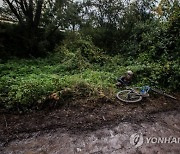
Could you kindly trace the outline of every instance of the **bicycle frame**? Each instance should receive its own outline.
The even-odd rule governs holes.
[[[148,86],[138,87],[131,88],[126,86],[126,90],[122,90],[117,93],[116,95],[119,100],[127,103],[133,103],[141,101],[143,97],[149,97],[149,93],[148,93],[150,90],[163,95],[172,99],[175,99],[176,101],[176,98],[170,95],[165,93],[165,92],[158,90],[152,88]]]
[[[152,91],[152,88],[148,86],[144,86],[142,87],[138,87],[130,88],[126,87],[126,89],[131,90],[130,94],[132,92],[137,94],[141,96],[144,94],[142,93],[148,93],[151,89]],[[140,89],[140,93],[137,93],[135,89]]]
[[[147,93],[151,90],[152,91],[160,94],[170,98],[176,100],[176,98],[168,94],[167,94],[164,92],[160,90],[152,88],[149,86],[144,86],[140,87],[130,88],[126,87],[126,89],[132,90],[128,93],[128,98],[130,98],[130,93],[134,93],[138,96],[144,96],[144,94],[149,94]],[[137,92],[133,89],[141,89],[140,93]],[[144,90],[146,91],[141,91]]]
[[[138,93],[132,88],[128,88],[126,89],[131,90],[128,94],[128,99],[132,98],[131,97],[131,93],[136,94],[136,96],[142,96],[142,95]]]

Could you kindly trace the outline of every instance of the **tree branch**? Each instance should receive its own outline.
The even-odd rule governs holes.
[[[18,19],[20,24],[23,25],[23,20],[21,16],[17,11],[13,4],[14,0],[10,2],[10,0],[5,0],[9,6],[11,10],[17,18]]]
[[[33,23],[33,10],[34,12],[33,5],[33,0],[29,0],[29,7],[28,12],[30,19],[31,23]]]
[[[14,0],[18,2],[16,3],[19,3],[23,12],[26,17],[27,15],[27,10],[25,9],[24,2],[23,1],[25,0],[19,0],[21,1],[16,0]]]
[[[39,25],[40,19],[42,8],[42,6],[44,2],[44,0],[38,0],[37,2],[37,6],[34,20],[34,26],[37,27]]]

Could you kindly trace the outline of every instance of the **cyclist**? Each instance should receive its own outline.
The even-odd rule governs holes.
[[[121,87],[124,86],[129,85],[132,80],[133,76],[133,72],[130,70],[129,70],[125,73],[126,74],[117,79],[118,82],[116,84],[117,87]]]

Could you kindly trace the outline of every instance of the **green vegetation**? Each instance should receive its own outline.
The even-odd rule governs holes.
[[[7,62],[0,64],[1,75],[0,78],[0,99],[1,105],[7,108],[16,108],[24,110],[45,102],[51,94],[55,93],[59,96],[58,103],[60,103],[75,98],[82,97],[80,98],[91,97],[100,97],[106,95],[106,97],[113,97],[117,90],[115,86],[117,77],[123,74],[127,70],[132,70],[135,74],[133,85],[143,85],[149,83],[149,78],[159,83],[158,85],[172,90],[176,90],[180,86],[178,80],[180,69],[178,66],[177,61],[162,61],[154,62],[148,54],[142,53],[136,59],[129,57],[119,55],[113,56],[109,56],[104,54],[88,40],[80,39],[75,41],[72,46],[66,44],[56,48],[56,54],[51,54],[46,58],[31,59],[31,60],[18,59],[8,60]]]
[[[23,111],[34,109],[49,102],[49,104],[55,102],[57,106],[75,99],[84,98],[114,97],[118,89],[115,87],[116,79],[128,70],[132,70],[135,73],[132,85],[139,86],[150,83],[149,79],[153,80],[160,87],[170,91],[179,91],[180,83],[179,81],[180,77],[180,55],[179,57],[180,45],[179,30],[180,25],[179,2],[175,0],[171,4],[167,1],[161,1],[159,5],[154,1],[151,2],[144,0],[132,2],[125,2],[117,0],[110,1],[106,0],[89,1],[81,3],[70,1],[63,2],[59,1],[30,1],[26,4],[20,5],[16,0],[9,4],[10,0],[4,0],[5,4],[0,10],[3,16],[9,19],[15,17],[18,24],[11,24],[0,22],[0,101],[1,108]],[[32,11],[39,8],[38,21],[31,15],[38,16]],[[33,10],[24,10],[23,5],[28,5]],[[21,3],[26,3],[26,1],[21,1]]]

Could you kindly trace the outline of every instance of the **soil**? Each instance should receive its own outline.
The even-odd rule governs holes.
[[[148,150],[152,152],[168,153],[168,150],[173,150],[174,153],[180,151],[179,145],[170,146],[164,145],[158,145],[154,146],[150,145],[146,145],[135,149],[127,142],[127,138],[135,132],[143,132],[143,135],[166,135],[180,137],[180,94],[178,93],[174,95],[178,100],[173,100],[162,97],[147,98],[138,103],[127,104],[120,102],[115,99],[110,100],[104,97],[97,99],[88,99],[90,100],[80,99],[66,104],[57,109],[48,109],[41,111],[25,114],[1,113],[0,120],[0,153],[61,153],[65,154],[82,153],[128,153],[143,153]]]

